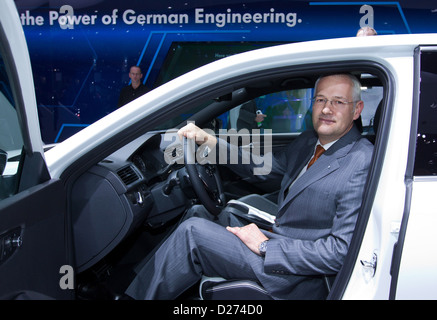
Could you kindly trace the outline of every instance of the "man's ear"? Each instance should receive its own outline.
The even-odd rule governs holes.
[[[358,119],[364,107],[364,102],[362,101],[360,101],[356,103],[354,111],[354,116],[353,118],[354,120]]]

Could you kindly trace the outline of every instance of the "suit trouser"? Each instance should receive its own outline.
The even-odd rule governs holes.
[[[202,275],[211,276],[219,276],[229,279],[250,279],[257,280],[253,268],[261,268],[263,259],[254,253],[235,236],[224,228],[225,225],[242,225],[237,219],[223,215],[216,221],[211,221],[199,210],[193,210],[190,218],[186,220],[171,234],[139,272],[137,276],[126,291],[127,294],[136,299],[173,299],[200,280]]]
[[[183,222],[179,226],[163,243],[138,272],[137,276],[127,289],[126,294],[136,299],[174,299],[201,279],[202,275],[222,277],[226,279],[245,279],[259,282],[271,293],[273,297],[285,299],[324,299],[327,294],[323,279],[319,277],[312,277],[293,275],[281,275],[265,274],[264,269],[264,259],[251,251],[242,241],[230,232],[226,230],[224,226],[241,226],[245,224],[232,215],[222,213],[218,220],[214,220],[203,207],[198,206],[189,213],[189,218]],[[267,236],[275,237],[274,233]]]

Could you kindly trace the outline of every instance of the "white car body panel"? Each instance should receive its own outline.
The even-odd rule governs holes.
[[[436,247],[437,243],[435,233],[435,227],[437,224],[437,207],[428,205],[433,200],[437,193],[437,178],[433,177],[428,177],[424,178],[417,178],[413,183],[412,203],[410,213],[404,247],[402,253],[402,262],[399,273],[399,280],[397,284],[396,299],[437,299],[437,262]]]
[[[406,189],[404,179],[408,154],[410,129],[411,123],[412,103],[405,103],[405,109],[395,108],[393,113],[388,142],[388,147],[386,152],[372,211],[353,274],[344,296],[345,299],[387,299],[389,295],[391,277],[389,277],[392,259],[393,247],[399,236],[393,229],[402,219]],[[412,101],[413,97],[413,56],[409,58],[397,58],[391,60],[393,75],[398,86],[395,90],[394,105],[402,104],[402,101]],[[374,277],[370,277],[363,268],[361,261],[371,261],[374,251],[378,257],[376,272]],[[399,81],[402,79],[411,79],[411,81]]]

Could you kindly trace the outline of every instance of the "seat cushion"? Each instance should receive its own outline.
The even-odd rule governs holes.
[[[257,283],[250,280],[228,280],[218,277],[204,277],[202,279],[199,290],[201,299],[208,300],[273,300],[266,290]]]

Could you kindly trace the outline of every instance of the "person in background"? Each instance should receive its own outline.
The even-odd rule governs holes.
[[[242,105],[239,112],[239,116],[237,122],[237,130],[246,129],[250,130],[257,129],[261,128],[266,115],[262,114],[261,110],[258,110],[255,100],[252,100]]]
[[[136,66],[132,66],[129,73],[129,77],[131,80],[131,84],[122,88],[120,94],[117,105],[118,108],[128,103],[144,94],[150,90],[141,82],[143,75],[140,67]]]
[[[363,27],[359,29],[356,35],[357,37],[372,36],[377,35],[377,33],[375,29],[370,27]]]

